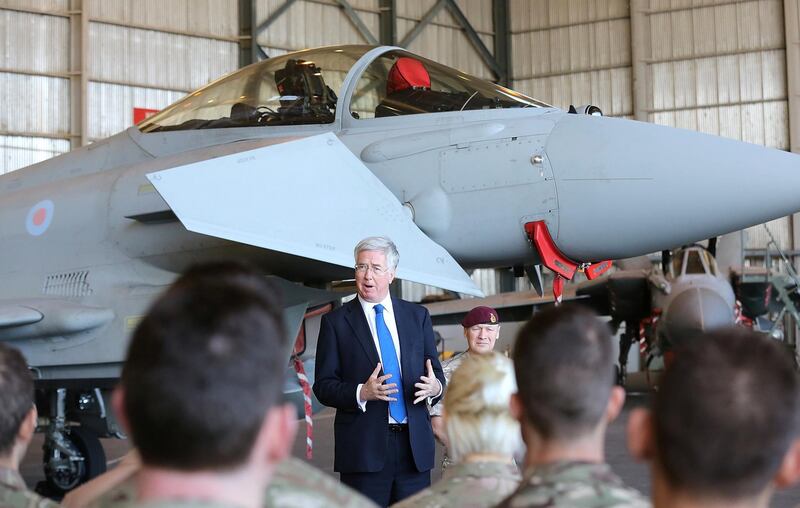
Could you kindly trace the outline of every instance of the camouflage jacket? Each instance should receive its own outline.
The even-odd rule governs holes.
[[[372,508],[376,506],[372,501],[354,490],[342,484],[336,479],[301,459],[291,457],[280,464],[267,491],[265,506],[278,508],[323,507],[334,506],[348,508]]]
[[[468,355],[468,351],[464,351],[453,356],[441,363],[444,376],[448,385],[450,382],[452,374],[461,364]],[[432,417],[436,416],[441,417],[444,406],[443,400],[436,405],[429,408],[429,412]],[[443,450],[442,469],[445,470],[453,465],[446,448]]]
[[[646,508],[650,506],[650,502],[637,491],[624,485],[619,477],[613,473],[607,464],[580,462],[556,462],[527,471],[518,489],[501,503],[498,507],[529,508],[607,508],[615,507]]]
[[[346,508],[375,508],[374,503],[359,493],[343,485],[339,481],[300,459],[291,457],[281,463],[275,471],[265,496],[264,506],[268,508],[288,508],[340,506]],[[132,508],[137,505],[131,502],[135,499],[135,493],[133,479],[129,479],[94,502],[89,504],[90,508]],[[188,502],[174,505],[189,508],[195,505]],[[171,507],[171,504],[164,504],[164,508]],[[162,508],[160,503],[157,508]]]
[[[447,469],[442,480],[393,506],[393,508],[434,508],[461,507],[470,508],[489,507],[493,506],[513,491],[518,486],[520,479],[519,471],[515,465],[490,462],[475,462],[458,464]]]
[[[460,365],[466,357],[468,350],[455,355],[444,361],[441,364],[444,376],[447,383],[449,385],[452,374]],[[429,407],[429,414],[432,416],[442,416],[443,404],[441,400],[439,403],[434,406]]]
[[[59,505],[54,502],[40,496],[28,490],[22,478],[18,472],[10,469],[0,468],[0,507],[5,508],[54,508]]]

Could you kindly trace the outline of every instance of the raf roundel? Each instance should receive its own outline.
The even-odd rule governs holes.
[[[27,215],[26,222],[26,228],[28,233],[33,236],[40,236],[47,230],[51,223],[54,213],[54,203],[50,200],[44,200],[32,206]]]

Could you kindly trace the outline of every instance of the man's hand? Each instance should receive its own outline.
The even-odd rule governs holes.
[[[420,381],[414,385],[419,389],[414,395],[417,397],[414,401],[414,405],[428,398],[437,396],[440,392],[441,386],[438,380],[435,376],[430,359],[426,360],[427,372],[427,376],[425,375],[421,376]]]
[[[397,400],[396,398],[390,397],[390,395],[398,393],[397,385],[393,383],[384,384],[384,382],[393,376],[390,374],[378,377],[378,374],[383,366],[379,362],[373,372],[361,388],[360,397],[363,401],[377,400],[381,400],[389,402]]]

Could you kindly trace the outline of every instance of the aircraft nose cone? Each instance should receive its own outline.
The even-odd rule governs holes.
[[[558,199],[558,223],[550,227],[555,243],[570,258],[583,261],[632,257],[706,239],[800,211],[800,155],[691,131],[620,119],[569,114],[564,113],[557,121],[547,140],[545,151],[553,171]]]
[[[662,319],[665,327],[665,334],[673,346],[678,346],[700,333],[714,329],[735,324],[733,310],[721,295],[707,288],[692,287],[687,289],[675,296],[664,311]]]

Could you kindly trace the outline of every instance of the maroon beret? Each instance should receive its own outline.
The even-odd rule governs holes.
[[[492,308],[485,306],[479,306],[472,309],[465,317],[462,322],[462,326],[465,328],[469,328],[476,325],[483,324],[498,324],[499,322],[497,312]]]

